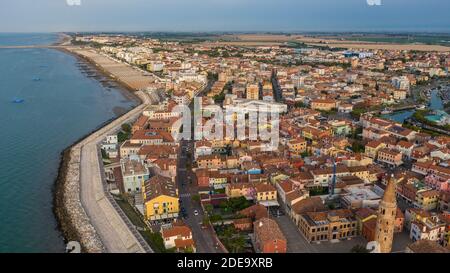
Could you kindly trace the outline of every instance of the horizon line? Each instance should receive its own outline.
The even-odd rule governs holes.
[[[350,34],[441,34],[450,35],[450,30],[441,31],[433,30],[305,30],[301,31],[299,30],[295,31],[277,30],[202,30],[132,30],[80,30],[76,31],[72,30],[73,31],[0,31],[1,34],[47,34],[70,33],[145,33],[194,33],[217,34],[223,34],[232,33],[230,34],[241,33],[250,34],[255,33],[262,34],[260,33],[269,34],[286,34],[284,35],[295,34],[339,33]]]

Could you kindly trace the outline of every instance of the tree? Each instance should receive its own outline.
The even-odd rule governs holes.
[[[222,216],[218,214],[215,214],[210,217],[210,222],[215,223],[223,220]]]
[[[308,151],[304,151],[306,152],[301,153],[302,158],[305,158],[310,156],[310,153]]]
[[[369,253],[370,251],[366,249],[363,245],[356,245],[349,251],[352,253]]]
[[[202,220],[202,225],[204,226],[208,226],[210,224],[210,220],[208,216],[206,215],[205,215]]]
[[[212,80],[217,81],[218,79],[218,75],[217,73],[209,72],[208,73],[207,78],[208,80]]]
[[[216,103],[222,103],[225,99],[225,92],[221,92],[220,94],[214,96],[213,98],[215,102]]]
[[[109,157],[105,150],[103,149],[101,149],[102,158],[105,159],[109,159]]]
[[[245,237],[241,234],[231,225],[227,225],[220,233],[221,240],[228,250],[232,253],[238,253],[242,252],[245,247],[246,242]]]
[[[194,194],[191,198],[191,200],[195,202],[199,202],[200,201],[200,197],[197,193],[195,196]]]
[[[355,153],[361,153],[365,151],[365,146],[363,145],[358,141],[354,141],[352,145],[352,151]]]
[[[229,247],[231,248],[231,252],[234,253],[241,253],[245,247],[246,242],[244,236],[240,234],[236,234],[238,235],[233,236],[231,240],[230,241]]]
[[[207,204],[206,206],[205,204],[205,210],[209,216],[210,215],[211,215],[213,211],[213,206],[211,204]]]
[[[226,213],[234,213],[238,211],[242,210],[250,206],[252,204],[244,197],[239,197],[237,198],[231,198],[228,200],[221,203],[220,206],[223,212]]]
[[[296,102],[294,106],[296,107],[294,108],[306,108],[306,106],[303,102],[299,101],[300,102]]]
[[[194,253],[194,251],[192,247],[190,245],[188,248],[187,246],[184,250],[184,253]]]
[[[366,110],[365,109],[357,108],[353,110],[350,114],[354,119],[358,119],[358,121],[361,115],[362,114],[366,112]]]
[[[360,136],[359,135],[363,133],[363,128],[358,126],[358,127],[355,128],[357,129],[353,129],[351,133],[348,137],[352,138],[353,139],[360,139]]]
[[[131,133],[131,131],[132,129],[130,124],[126,123],[125,123],[121,125],[122,132],[123,131],[126,133]]]
[[[121,131],[121,132],[118,133],[118,142],[123,142],[129,139],[130,135],[126,133]]]

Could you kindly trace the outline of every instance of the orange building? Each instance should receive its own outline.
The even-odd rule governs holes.
[[[311,101],[311,109],[316,110],[329,111],[333,109],[337,108],[337,104],[336,100],[328,99],[316,99]]]
[[[262,218],[254,223],[255,247],[256,251],[260,253],[286,253],[287,249],[287,241],[285,237],[281,231],[278,225],[274,220],[267,218]]]

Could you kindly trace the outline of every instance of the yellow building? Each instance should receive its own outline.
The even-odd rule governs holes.
[[[224,188],[225,188],[228,182],[228,178],[226,174],[222,174],[218,171],[211,171],[209,174],[209,185],[215,188],[215,189]]]
[[[351,166],[353,167],[348,167],[349,170],[351,175],[357,176],[359,178],[364,181],[370,181],[370,173],[368,167],[364,166]]]
[[[291,140],[287,143],[290,152],[295,155],[299,155],[305,152],[307,147],[307,143],[305,139],[301,138],[296,138]]]
[[[209,169],[215,169],[215,170],[219,169],[226,168],[226,158],[223,156],[215,154],[211,155],[204,155],[198,156],[197,161],[198,168]]]
[[[178,217],[179,209],[179,203],[178,190],[174,182],[169,178],[158,175],[156,175],[143,183],[142,191],[144,203],[144,215],[146,219],[151,221],[158,220],[174,218]]]
[[[354,217],[352,212],[349,210],[339,209],[341,210],[334,210],[319,212],[308,212],[300,215],[299,223],[298,225],[300,231],[308,242],[334,241],[341,240],[346,240],[357,235],[357,221]]]
[[[227,184],[225,190],[226,188],[225,194],[230,198],[234,198],[245,197],[248,199],[253,199],[254,193],[254,188],[252,184],[250,183],[230,183],[232,184]]]
[[[259,85],[257,84],[249,84],[248,86],[247,84],[246,94],[246,98],[248,99],[255,100],[259,100]]]
[[[362,232],[363,224],[368,221],[372,219],[376,219],[377,217],[377,212],[369,208],[359,208],[355,213],[355,217],[357,221],[358,233],[358,234],[362,234]]]
[[[227,157],[226,158],[226,164],[227,168],[233,169],[231,168],[237,168],[239,165],[239,158],[236,156],[229,156]]]
[[[366,144],[365,149],[365,155],[373,159],[376,159],[378,154],[378,151],[381,149],[386,147],[386,145],[376,140],[373,140]]]
[[[275,187],[269,184],[261,183],[260,184],[256,184],[255,189],[256,196],[256,200],[257,202],[270,201],[275,201],[277,198],[277,192]]]
[[[271,176],[270,177],[270,182],[274,185],[278,184],[281,181],[283,181],[291,177],[288,176],[288,175],[281,173],[277,174],[275,174]]]
[[[428,219],[431,218],[431,213],[423,209],[417,208],[407,208],[405,212],[405,225],[407,229],[410,229],[411,227],[411,223],[416,221],[417,222],[424,222]]]
[[[429,189],[427,190],[421,190],[417,192],[416,197],[416,201],[420,208],[421,208],[427,211],[433,210],[437,208],[439,199],[439,192],[435,190]]]

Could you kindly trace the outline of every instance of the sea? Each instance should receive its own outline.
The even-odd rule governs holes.
[[[61,152],[68,146],[122,112],[133,108],[137,103],[127,97],[120,87],[107,85],[96,77],[88,76],[81,67],[76,57],[54,49],[39,48],[13,49],[0,48],[0,224],[0,252],[53,253],[64,252],[65,245],[53,211],[53,188],[59,165]],[[39,33],[27,34],[0,33],[0,46],[27,45],[48,45],[56,42],[60,38],[58,34]]]

